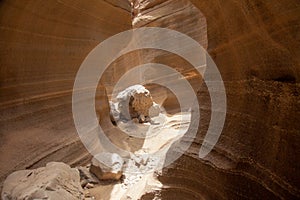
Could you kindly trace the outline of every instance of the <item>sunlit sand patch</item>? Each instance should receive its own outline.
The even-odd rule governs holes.
[[[143,124],[119,123],[120,129],[125,130],[128,134],[139,135],[145,137],[145,140],[142,148],[134,153],[125,165],[124,180],[120,183],[113,186],[109,199],[113,200],[118,199],[122,200],[125,199],[139,199],[142,195],[150,192],[159,191],[163,185],[157,178],[160,173],[168,151],[172,144],[183,136],[189,127],[191,114],[189,113],[179,113],[172,116],[168,116],[165,114],[161,114],[157,117],[153,118],[154,122],[159,122],[155,125],[151,125],[150,123]],[[153,155],[151,154],[158,152],[158,154]]]

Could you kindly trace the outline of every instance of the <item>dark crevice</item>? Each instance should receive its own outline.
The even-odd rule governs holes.
[[[285,75],[281,76],[277,78],[273,79],[274,81],[286,83],[296,83],[296,78],[294,76],[290,75]]]

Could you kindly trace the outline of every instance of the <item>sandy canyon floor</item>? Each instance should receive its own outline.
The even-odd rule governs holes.
[[[143,124],[136,124],[132,122],[125,123],[121,122],[118,123],[118,127],[132,137],[145,137],[144,143],[141,149],[133,153],[130,159],[125,164],[124,178],[121,182],[117,183],[104,184],[91,189],[89,191],[91,195],[100,200],[131,199],[138,199],[144,194],[152,192],[156,192],[157,198],[159,197],[159,191],[164,185],[158,181],[157,177],[161,172],[166,156],[167,152],[172,144],[182,137],[189,127],[191,114],[189,113],[177,113],[179,114],[171,115],[161,114],[153,119],[154,124],[147,123]],[[158,154],[153,154],[158,152]]]

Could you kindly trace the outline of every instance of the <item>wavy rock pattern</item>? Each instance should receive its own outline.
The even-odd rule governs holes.
[[[299,133],[300,128],[297,123],[297,117],[300,113],[299,100],[299,68],[299,38],[299,27],[299,2],[293,1],[274,1],[270,3],[259,1],[204,1],[196,0],[191,2],[205,15],[207,24],[191,20],[195,14],[191,14],[194,6],[185,1],[154,1],[141,0],[134,3],[136,18],[136,26],[156,26],[172,28],[188,34],[203,44],[202,36],[197,38],[197,31],[207,29],[207,50],[218,66],[225,84],[228,101],[227,117],[224,129],[220,139],[213,151],[203,161],[198,158],[199,148],[208,127],[210,108],[209,98],[205,87],[200,88],[199,94],[202,119],[198,134],[188,152],[169,168],[165,170],[160,180],[166,187],[160,195],[164,198],[175,198],[180,196],[184,199],[294,199],[299,198],[299,166],[297,149],[299,149]],[[189,21],[185,21],[184,16],[188,16]],[[153,195],[144,195],[146,199]]]
[[[100,1],[94,0],[87,2],[78,0],[38,1],[19,1],[0,1],[0,8],[0,64],[1,68],[0,77],[0,179],[1,186],[5,177],[14,170],[43,166],[50,161],[63,161],[69,164],[74,165],[86,162],[91,159],[78,137],[73,122],[71,106],[72,92],[75,76],[80,65],[88,53],[98,44],[105,39],[117,33],[131,28],[131,21],[129,9],[130,4],[123,1]]]
[[[87,162],[91,158],[77,137],[72,118],[71,107],[71,93],[76,72],[87,54],[99,43],[110,36],[133,27],[153,26],[170,28],[185,33],[202,44],[213,58],[219,69],[225,84],[228,101],[227,117],[224,129],[220,139],[212,152],[204,159],[198,159],[199,149],[209,124],[210,108],[209,98],[205,84],[198,92],[201,103],[201,125],[196,138],[187,153],[165,170],[160,180],[165,186],[160,195],[165,199],[252,199],[300,199],[299,150],[300,126],[298,120],[300,115],[299,92],[300,68],[299,44],[300,3],[296,0],[250,1],[228,0],[224,1],[214,0],[209,1],[199,0],[131,0],[132,10],[129,2],[118,0],[87,1],[73,0],[43,1],[38,0],[22,1],[10,0],[0,2],[0,161],[0,184],[10,172],[20,169],[42,166],[49,161],[62,161],[75,165]],[[186,62],[165,52],[146,50],[130,53],[117,60],[107,72],[110,76],[103,83],[116,80],[133,64],[155,61],[167,64],[181,71],[186,69]],[[154,194],[146,194],[143,199],[150,199]]]

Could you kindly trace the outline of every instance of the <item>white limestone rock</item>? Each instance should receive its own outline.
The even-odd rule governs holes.
[[[161,111],[160,105],[153,102],[153,104],[149,109],[149,117],[152,118],[158,116],[160,116],[158,115],[162,112]]]
[[[80,178],[79,173],[77,169],[73,168],[66,164],[57,162],[50,162],[44,167],[32,170],[23,170],[17,171],[9,175],[4,182],[1,197],[4,200],[8,200],[12,199],[16,200],[33,199],[44,199],[51,200],[64,199],[73,200],[84,199],[83,190],[80,183]]]
[[[103,180],[118,180],[120,179],[122,175],[123,159],[117,154],[104,152],[106,153],[101,153],[96,155],[92,160],[92,163],[90,168],[90,172],[94,174],[98,179]]]
[[[120,117],[126,119],[126,120],[130,120],[134,118],[138,118],[141,123],[150,121],[149,112],[150,107],[153,105],[153,101],[150,92],[144,86],[140,85],[133,85],[121,92],[117,95],[118,107],[119,112],[120,110]]]
[[[114,103],[111,101],[109,101],[110,107],[110,117],[111,121],[115,124],[119,121],[120,117],[120,113],[118,109],[117,110],[118,104],[119,103]]]

